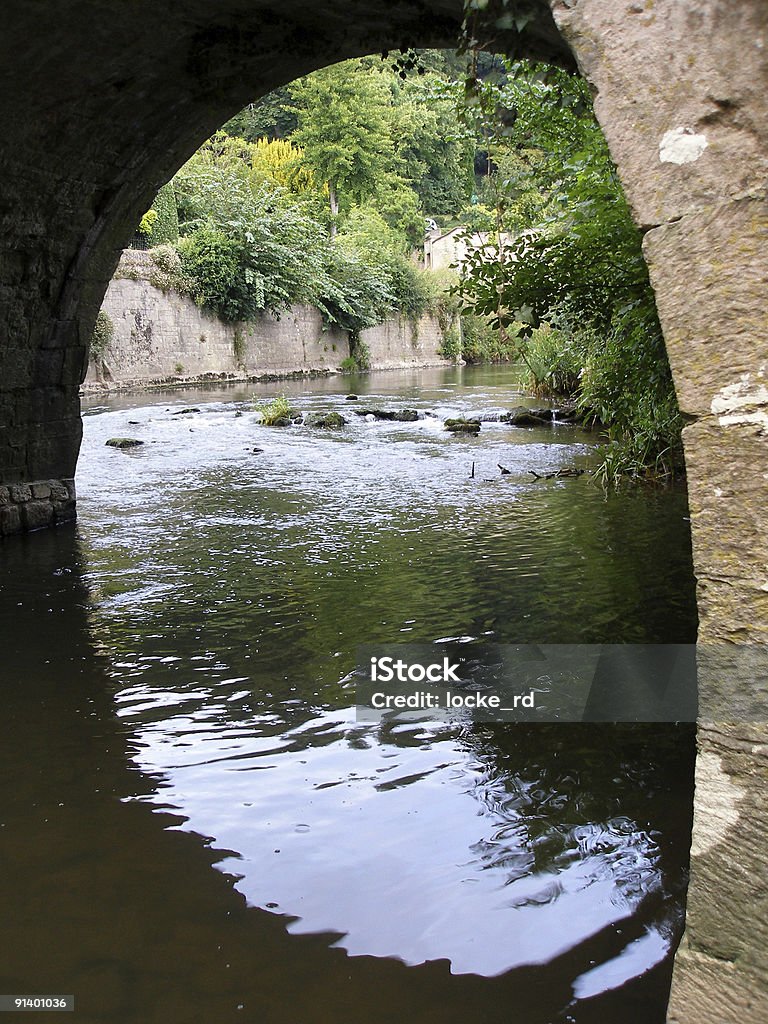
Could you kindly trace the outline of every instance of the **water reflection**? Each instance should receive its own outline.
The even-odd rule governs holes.
[[[82,548],[68,530],[4,545],[0,612],[5,635],[7,733],[3,803],[12,871],[3,884],[4,911],[20,928],[2,971],[3,990],[75,991],[83,1021],[264,1020],[280,1022],[509,1020],[511,1006],[530,1024],[552,1020],[662,1022],[670,949],[678,935],[689,826],[691,735],[674,727],[474,727],[423,722],[395,727],[355,723],[342,682],[359,640],[433,640],[447,636],[500,640],[690,640],[693,607],[684,495],[629,495],[607,501],[584,481],[534,485],[526,469],[593,458],[589,439],[573,432],[517,432],[495,424],[458,448],[426,418],[414,424],[356,424],[342,438],[301,430],[269,434],[255,424],[242,394],[195,395],[201,414],[173,415],[180,406],[125,400],[88,418],[80,488]],[[470,411],[504,404],[515,389],[494,371],[493,387],[482,375],[410,381],[386,374],[380,400]],[[106,435],[145,432],[146,448],[129,455],[102,447]],[[345,398],[320,381],[304,407],[340,406]],[[511,479],[492,476],[494,459],[519,469]],[[479,465],[476,481],[467,479],[468,459]]]
[[[683,871],[664,874],[659,831],[648,818],[649,801],[668,794],[660,772],[679,765],[669,729],[651,746],[642,732],[624,731],[610,740],[595,730],[575,727],[589,754],[580,753],[564,730],[502,730],[481,740],[476,730],[427,722],[380,727],[355,722],[354,711],[319,711],[296,724],[293,713],[251,717],[229,726],[221,695],[210,694],[197,714],[181,699],[175,713],[142,732],[141,762],[163,768],[163,802],[184,809],[192,827],[204,827],[239,855],[224,867],[241,876],[236,883],[251,904],[289,916],[291,933],[334,932],[336,945],[355,955],[394,956],[409,964],[446,959],[452,972],[492,976],[522,965],[545,963],[610,926],[619,927],[653,896],[651,912],[640,915],[653,923],[664,901],[666,915],[676,914]],[[135,692],[122,698],[123,715],[148,711],[147,692]],[[603,763],[589,764],[590,746],[600,741]],[[627,793],[629,780],[639,799]],[[669,951],[669,935],[660,952]]]

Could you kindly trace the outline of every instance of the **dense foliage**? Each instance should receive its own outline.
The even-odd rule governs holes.
[[[179,227],[176,198],[173,182],[169,182],[160,189],[150,209],[143,216],[137,230],[139,235],[144,237],[152,246],[156,246],[177,241],[179,236]]]
[[[527,363],[531,386],[541,394],[574,396],[589,417],[606,425],[613,441],[604,471],[613,477],[623,470],[670,472],[681,465],[680,418],[641,243],[603,136],[593,114],[586,83],[555,68],[503,62],[496,73],[475,80],[467,106],[467,119],[484,142],[491,169],[481,189],[481,204],[491,217],[492,233],[487,245],[475,249],[464,266],[458,291],[467,307],[489,321],[506,342],[506,351],[517,354]]]

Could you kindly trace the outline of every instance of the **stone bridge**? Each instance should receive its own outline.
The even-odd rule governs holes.
[[[462,11],[459,0],[180,0],[66,0],[5,0],[0,45],[0,534],[35,528],[74,516],[74,475],[81,433],[78,396],[92,325],[120,252],[156,191],[215,129],[252,99],[314,68],[385,48],[452,45]],[[538,13],[521,35],[497,40],[498,48],[579,68],[593,87],[596,110],[641,230],[681,408],[689,422],[684,432],[702,639],[730,655],[768,641],[768,536],[759,519],[768,505],[768,192],[768,3],[760,0],[527,0]],[[718,671],[703,672],[700,679],[701,713],[692,871],[686,934],[677,958],[669,1020],[683,1024],[755,1024],[768,1018],[768,867],[766,863],[768,732],[755,709],[729,725],[714,702],[726,684]],[[757,703],[763,694],[758,670],[737,681]]]

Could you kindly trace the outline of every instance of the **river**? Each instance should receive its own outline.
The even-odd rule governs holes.
[[[5,714],[0,832],[6,853],[0,898],[10,940],[0,968],[2,992],[73,992],[78,1022],[326,1024],[371,1021],[663,1024],[671,959],[682,925],[692,801],[693,729],[684,725],[470,725],[462,721],[358,722],[345,685],[360,643],[665,643],[694,641],[696,620],[688,515],[684,488],[637,488],[606,495],[590,478],[539,480],[532,475],[595,465],[597,437],[565,424],[522,429],[486,420],[478,437],[450,436],[441,425],[447,415],[492,414],[533,400],[521,395],[514,367],[466,367],[85,399],[77,526],[3,541],[0,610],[4,638]],[[339,411],[350,421],[342,432],[260,426],[252,400],[284,392],[303,412]],[[420,410],[416,422],[381,422],[353,414],[358,407]],[[113,436],[132,436],[145,444],[127,451],[104,445]]]

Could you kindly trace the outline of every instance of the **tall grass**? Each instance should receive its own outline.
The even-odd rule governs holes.
[[[254,402],[254,409],[260,416],[262,425],[269,426],[274,426],[280,421],[288,417],[291,409],[290,404],[285,395],[280,395],[269,401]]]

